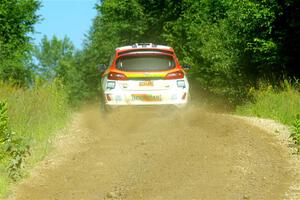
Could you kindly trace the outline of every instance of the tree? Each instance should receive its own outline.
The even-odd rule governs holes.
[[[41,41],[39,45],[35,47],[34,54],[38,62],[37,69],[36,69],[43,78],[50,81],[57,77],[63,78],[66,76],[69,64],[65,64],[72,61],[75,49],[74,46],[68,37],[65,36],[65,38],[61,40],[54,35],[50,41],[47,37],[48,36],[44,36]]]
[[[194,76],[196,76],[202,86],[218,94],[222,94],[232,99],[242,99],[247,93],[247,88],[256,84],[260,78],[269,76],[271,71],[277,76],[280,70],[276,64],[278,57],[277,45],[272,37],[272,29],[278,7],[276,1],[255,1],[251,0],[235,1],[237,0],[191,1],[186,0],[187,8],[179,19],[173,22],[169,23],[165,26],[165,37],[168,42],[177,49],[183,59],[191,62],[194,66]]]
[[[30,43],[31,38],[30,38],[29,34],[34,32],[34,24],[40,19],[36,12],[40,6],[40,2],[36,0],[0,0],[0,62],[1,66],[0,71],[0,79],[6,81],[10,81],[22,85],[29,81],[31,72],[30,51],[32,47]]]

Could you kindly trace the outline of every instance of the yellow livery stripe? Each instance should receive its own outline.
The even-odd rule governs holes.
[[[162,73],[152,73],[146,72],[148,73],[125,73],[125,75],[129,78],[145,78],[149,77],[150,78],[152,77],[157,78],[161,78],[165,77],[167,73],[166,72]]]

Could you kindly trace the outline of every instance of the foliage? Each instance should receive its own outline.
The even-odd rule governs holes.
[[[54,36],[49,40],[45,35],[42,39],[40,44],[35,47],[33,54],[37,61],[37,66],[35,70],[38,74],[38,77],[48,82],[52,82],[55,80],[59,79],[64,86],[69,98],[69,102],[73,105],[76,105],[84,99],[87,99],[91,92],[92,91],[96,90],[97,86],[94,90],[89,84],[93,83],[97,83],[97,79],[91,81],[91,75],[97,76],[95,66],[91,74],[87,74],[87,70],[90,69],[87,65],[84,60],[83,53],[79,51],[76,51],[74,45],[67,36],[62,40]]]
[[[299,4],[294,0],[285,1],[271,0],[256,1],[252,0],[181,0],[177,1],[167,0],[126,0],[122,1],[114,0],[101,0],[95,7],[98,13],[88,34],[82,51],[76,51],[67,37],[61,40],[55,37],[50,40],[44,37],[39,46],[35,48],[34,53],[39,62],[37,68],[31,59],[32,49],[29,36],[33,31],[33,24],[39,20],[39,16],[35,12],[40,6],[40,2],[36,0],[1,0],[0,13],[0,58],[1,62],[0,79],[20,85],[32,85],[34,77],[42,75],[48,81],[59,77],[69,89],[70,96],[78,101],[89,98],[95,95],[99,86],[99,76],[96,65],[109,63],[109,58],[115,47],[139,42],[149,42],[167,44],[174,47],[182,63],[187,63],[193,66],[192,75],[204,89],[208,90],[218,95],[222,95],[234,103],[239,103],[248,98],[248,90],[252,87],[257,88],[259,79],[267,79],[273,83],[280,82],[284,73],[287,77],[300,76],[297,68],[299,61],[299,39],[298,35],[300,26]]]
[[[29,148],[30,149],[28,142],[23,138],[19,136],[14,132],[9,129],[9,122],[7,110],[7,103],[5,102],[0,102],[0,146],[0,160],[8,160],[8,174],[11,179],[15,181],[21,177],[21,169],[23,168],[25,157],[30,154]]]
[[[1,102],[0,100],[0,140],[1,144],[4,140],[4,139],[8,132],[8,123],[7,108],[7,104],[5,102]]]
[[[247,91],[252,87],[257,87],[260,79],[267,79],[275,83],[281,81],[283,73],[289,76],[300,76],[295,72],[298,59],[296,55],[299,38],[294,34],[299,32],[300,24],[295,21],[299,21],[299,6],[294,0],[283,2],[275,0],[256,1],[252,0],[203,0],[199,1],[189,0],[172,1],[168,0],[161,1],[155,0],[148,1],[142,0],[111,1],[103,0],[97,6],[98,13],[88,37],[84,51],[87,57],[92,57],[91,63],[95,65],[101,63],[108,63],[110,54],[115,47],[130,44],[136,42],[153,42],[167,44],[174,47],[181,61],[193,66],[192,75],[202,87],[216,94],[225,96],[233,103],[242,102],[249,97]],[[295,41],[296,45],[290,45]],[[293,38],[289,37],[290,32]],[[287,50],[288,46],[292,51]]]
[[[110,56],[113,50],[119,45],[124,45],[129,44],[135,42],[139,40],[139,36],[144,33],[145,29],[145,21],[146,19],[143,13],[143,9],[139,3],[135,0],[126,0],[124,1],[112,0],[110,1],[102,1],[96,8],[99,13],[94,20],[93,25],[90,31],[89,35],[88,42],[86,42],[85,50],[91,60],[94,65],[101,63],[107,63]]]
[[[0,79],[9,82],[20,85],[27,85],[31,78],[31,62],[30,51],[32,47],[30,43],[30,33],[34,33],[34,24],[39,20],[39,16],[35,13],[40,6],[40,2],[36,0],[0,0],[0,61],[1,65],[0,70]]]
[[[10,107],[8,111],[8,114],[10,118],[10,128],[20,135],[30,138],[35,138],[38,142],[44,141],[45,137],[48,137],[51,132],[62,126],[69,112],[68,97],[64,88],[64,87],[59,80],[55,80],[52,84],[46,84],[37,80],[34,87],[26,89],[0,83],[0,99],[9,102]]]
[[[255,116],[265,118],[273,119],[284,124],[288,125],[292,127],[292,132],[291,136],[300,149],[299,143],[300,141],[300,121],[299,117],[300,109],[300,99],[299,84],[296,80],[294,84],[290,81],[284,80],[286,81],[281,82],[280,87],[275,87],[268,84],[261,84],[260,89],[256,90],[252,88],[249,92],[254,96],[253,101],[237,107],[237,113],[242,115]]]
[[[55,79],[51,85],[36,80],[35,87],[25,89],[20,87],[13,86],[6,84],[0,83],[0,102],[9,102],[9,109],[7,109],[7,103],[1,103],[0,116],[1,120],[0,125],[1,129],[0,140],[0,154],[2,158],[0,164],[0,196],[5,192],[4,188],[10,180],[17,180],[27,171],[21,169],[30,166],[43,158],[48,152],[51,146],[52,139],[59,129],[64,127],[69,117],[70,110],[69,109],[68,100],[66,92],[60,81],[56,80]]]
[[[297,113],[296,119],[293,121],[292,126],[292,132],[291,136],[298,148],[298,153],[300,153],[300,115],[298,114]]]
[[[9,132],[4,139],[3,144],[4,152],[8,158],[9,159],[8,170],[8,174],[11,179],[15,181],[21,178],[22,177],[21,170],[24,166],[24,164],[26,157],[30,155],[30,148],[29,141],[24,138],[17,135],[13,132]]]
[[[34,51],[34,55],[38,62],[38,66],[36,70],[43,77],[47,80],[52,80],[58,77],[64,77],[68,68],[69,64],[65,64],[72,61],[74,52],[74,46],[68,37],[66,37],[62,40],[58,39],[55,35],[50,41],[45,35],[41,41],[39,45],[35,47]]]
[[[191,62],[194,66],[194,73],[201,85],[218,94],[222,94],[233,100],[239,100],[246,96],[247,87],[254,84],[260,76],[264,76],[264,70],[259,70],[272,64],[272,60],[268,61],[269,57],[257,54],[267,54],[270,52],[276,52],[276,45],[268,38],[274,17],[275,13],[273,7],[269,7],[263,3],[256,1],[222,1],[204,1],[198,2],[192,1],[188,1],[190,4],[179,20],[168,23],[165,27],[165,37],[167,41],[178,50],[184,60]],[[264,59],[255,61],[253,58],[257,58]],[[183,37],[185,40],[178,40]]]

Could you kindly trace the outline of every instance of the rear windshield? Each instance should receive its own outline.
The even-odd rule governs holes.
[[[137,56],[125,56],[118,59],[116,65],[117,65],[117,69],[124,71],[162,71],[171,69],[175,67],[175,63],[172,57],[171,56],[163,55],[141,55]]]

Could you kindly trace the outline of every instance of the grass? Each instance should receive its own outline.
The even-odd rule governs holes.
[[[0,197],[5,195],[6,194],[8,190],[8,186],[9,180],[7,176],[5,174],[4,177],[2,172],[6,170],[0,168],[0,175],[1,173],[0,182],[0,195],[1,195]]]
[[[300,151],[300,128],[298,128],[299,124],[300,108],[300,99],[299,84],[292,84],[288,81],[284,81],[279,88],[275,88],[271,86],[263,86],[258,90],[253,90],[251,91],[253,95],[254,99],[253,101],[237,107],[236,112],[238,114],[250,116],[254,116],[264,118],[272,119],[291,127],[292,134],[291,136],[297,145]]]
[[[29,140],[31,155],[26,161],[27,166],[31,166],[42,159],[48,153],[51,146],[51,140],[59,130],[65,126],[70,112],[69,110],[67,96],[64,90],[58,86],[59,84],[46,85],[28,89],[14,87],[6,84],[0,83],[0,101],[4,101],[8,103],[9,127],[17,134]],[[8,186],[11,181],[8,177],[7,170],[7,163],[2,162],[0,165],[0,197],[6,195],[8,190]]]

